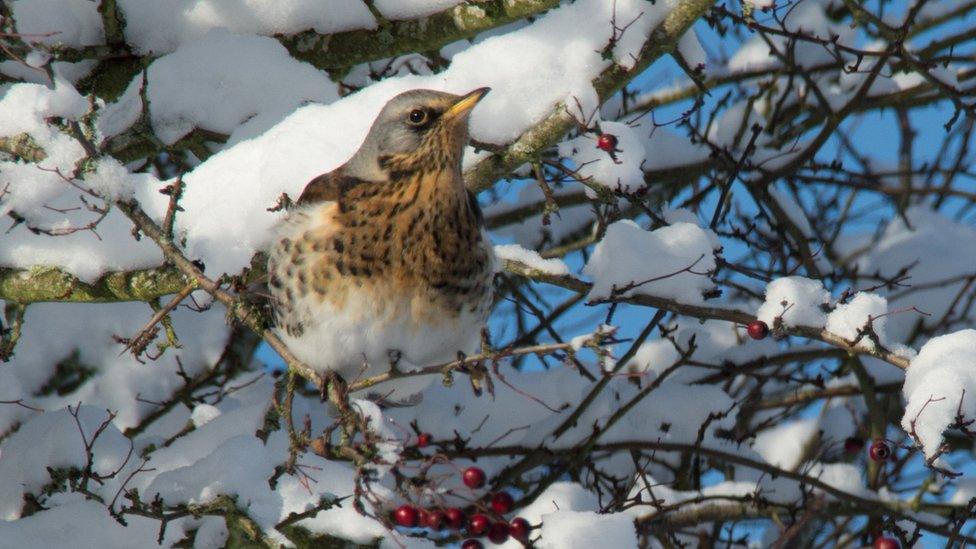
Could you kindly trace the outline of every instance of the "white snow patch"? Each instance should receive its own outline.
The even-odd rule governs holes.
[[[85,176],[85,181],[89,188],[100,196],[113,200],[118,200],[132,197],[134,193],[134,186],[133,179],[146,180],[147,176],[143,174],[133,178],[125,167],[112,157],[106,157],[98,160],[94,172]],[[149,175],[149,180],[155,180]]]
[[[809,418],[783,423],[759,432],[751,446],[769,463],[786,470],[794,470],[800,464],[805,452],[818,435],[819,429],[819,421],[815,418]]]
[[[689,223],[678,223],[652,231],[646,231],[631,220],[622,220],[609,226],[603,239],[596,246],[582,273],[593,278],[594,283],[588,298],[592,300],[610,296],[615,288],[621,290],[631,284],[640,285],[621,293],[625,295],[645,294],[674,299],[687,303],[703,303],[702,293],[714,286],[707,274],[715,269],[713,240],[708,231]]]
[[[600,514],[590,511],[558,511],[544,516],[541,531],[541,537],[536,546],[542,549],[589,549],[595,547],[612,547],[616,549],[637,548],[637,537],[633,518],[626,514]]]
[[[616,151],[612,154],[597,147],[597,138],[595,134],[582,135],[572,140],[559,144],[559,154],[572,160],[582,178],[590,178],[593,184],[600,185],[616,190],[631,192],[645,185],[642,168],[646,155],[646,150],[637,132],[624,124],[616,122],[605,122],[600,125],[603,133],[615,136],[617,140]]]
[[[781,317],[784,325],[789,326],[800,326],[823,327],[828,319],[823,307],[829,303],[830,295],[824,287],[821,282],[801,277],[792,276],[776,279],[767,284],[765,295],[765,301],[756,314],[757,318],[772,327],[776,317]]]
[[[35,493],[52,479],[47,469],[79,468],[83,470],[87,461],[83,438],[90,443],[94,434],[109,417],[105,410],[90,406],[82,406],[77,410],[78,424],[67,409],[42,414],[30,420],[3,442],[0,448],[0,519],[8,521],[20,518],[23,505],[23,495],[28,492]],[[95,440],[92,449],[94,474],[109,475],[122,466],[130,446],[128,441],[114,424],[109,424]]]
[[[193,422],[194,426],[198,428],[215,419],[221,415],[221,411],[217,407],[207,404],[198,404],[193,409],[191,416],[191,421]]]
[[[213,29],[222,28],[233,32],[271,35],[276,34],[291,34],[310,29],[322,34],[329,34],[347,30],[376,28],[376,22],[363,2],[344,0],[119,0],[118,4],[126,23],[125,29],[126,41],[140,54],[154,53],[158,55],[176,50],[181,44],[197,39]]]
[[[907,403],[901,426],[909,433],[914,431],[926,456],[931,457],[937,453],[942,443],[942,433],[958,419],[969,421],[976,419],[976,330],[968,329],[931,339],[923,346],[907,370],[903,390]]]
[[[887,346],[887,336],[886,332],[887,318],[887,302],[885,298],[873,293],[858,292],[849,302],[837,305],[827,318],[826,327],[828,331],[851,341],[858,339],[860,331],[864,330],[869,324],[883,346]],[[858,340],[857,346],[873,350],[876,346],[872,337],[864,336]]]
[[[98,4],[87,0],[18,0],[11,3],[12,17],[16,24],[18,33],[29,36],[30,40],[53,46],[59,44],[69,47],[78,47],[104,43],[102,19],[98,11]]]
[[[331,102],[338,97],[335,86],[324,73],[294,59],[278,41],[265,37],[233,34],[215,30],[154,62],[149,68],[147,91],[154,131],[163,142],[172,144],[196,127],[229,135],[247,119],[269,113],[276,115],[276,122],[305,102]],[[141,78],[135,78],[131,86],[141,87]]]
[[[535,269],[547,274],[556,275],[565,275],[569,273],[568,267],[561,259],[555,258],[548,259],[542,258],[538,252],[523,247],[517,244],[494,245],[494,251],[497,258],[501,261],[507,260],[519,262],[526,265],[530,268]]]

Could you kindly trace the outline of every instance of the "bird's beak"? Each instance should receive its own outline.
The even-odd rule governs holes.
[[[449,119],[459,118],[470,112],[475,106],[491,89],[487,87],[482,87],[468,93],[463,96],[446,111],[444,116]]]

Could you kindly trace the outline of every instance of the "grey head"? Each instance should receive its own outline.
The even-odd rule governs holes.
[[[378,181],[387,178],[381,166],[380,158],[403,155],[424,154],[425,150],[439,150],[445,152],[459,165],[463,148],[467,141],[468,117],[472,109],[488,92],[490,88],[479,88],[462,96],[433,90],[417,89],[401,93],[387,102],[373,123],[367,136],[360,148],[344,167],[345,174],[362,179]]]

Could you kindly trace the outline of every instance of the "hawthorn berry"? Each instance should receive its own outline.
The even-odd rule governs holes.
[[[432,439],[431,434],[426,432],[420,432],[417,437],[417,447],[423,448],[429,445]]]
[[[433,530],[440,530],[445,522],[446,517],[444,512],[439,510],[427,510],[424,516],[423,525]]]
[[[875,439],[869,448],[869,457],[874,461],[886,461],[892,457],[892,451],[887,442],[881,439]]]
[[[863,439],[856,437],[848,437],[844,443],[844,452],[849,455],[854,455],[858,454],[862,451],[864,447],[864,443]]]
[[[455,507],[453,508],[449,508],[444,512],[446,523],[449,528],[457,530],[461,528],[465,525],[467,517],[461,509]]]
[[[482,488],[486,481],[486,476],[484,472],[481,468],[472,466],[465,469],[462,475],[463,484],[472,489]]]
[[[508,540],[510,533],[510,528],[508,523],[504,522],[494,522],[489,528],[487,536],[489,540],[496,544],[501,544]]]
[[[597,148],[607,152],[611,152],[615,151],[618,143],[617,137],[613,134],[603,133],[597,139]]]
[[[528,521],[521,517],[516,517],[509,523],[511,536],[517,540],[524,542],[528,540],[531,527]]]
[[[397,524],[404,527],[416,527],[419,523],[420,517],[420,513],[417,508],[409,504],[405,504],[397,508],[394,512],[394,519]]]
[[[461,544],[461,549],[484,549],[484,545],[478,540],[474,539],[467,539]]]
[[[472,535],[479,536],[485,533],[489,528],[491,524],[490,518],[484,514],[479,513],[471,516],[468,526],[468,530]]]
[[[514,499],[508,492],[502,491],[495,494],[494,495],[491,500],[491,508],[497,513],[503,515],[511,511],[514,506]]]
[[[761,340],[766,338],[769,333],[769,327],[764,321],[758,320],[754,320],[747,325],[747,332],[750,337],[756,340]]]
[[[873,544],[874,549],[899,549],[900,545],[899,545],[898,541],[890,537],[884,536],[876,538]]]

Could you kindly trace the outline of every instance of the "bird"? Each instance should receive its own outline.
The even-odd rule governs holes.
[[[464,187],[461,167],[471,111],[490,89],[480,88],[462,95],[424,89],[406,91],[390,99],[378,114],[361,146],[344,165],[309,181],[293,207],[274,228],[268,258],[268,286],[274,318],[274,331],[296,357],[320,374],[336,373],[349,383],[394,369],[405,371],[452,360],[477,351],[492,302],[495,259],[476,197]]]

